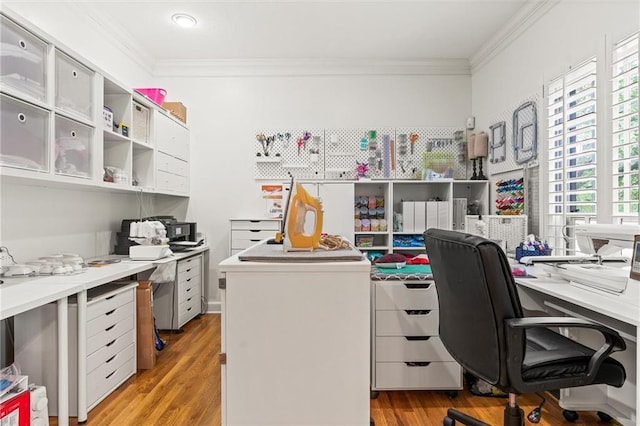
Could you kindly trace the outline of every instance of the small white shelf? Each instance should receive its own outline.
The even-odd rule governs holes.
[[[104,135],[104,140],[107,141],[130,141],[129,137],[123,135],[109,130],[107,129],[103,129]]]
[[[256,159],[256,163],[276,163],[281,162],[281,157],[265,157],[267,158],[261,157],[257,157]]]
[[[360,250],[364,250],[368,251],[377,250],[387,251],[388,250],[388,246],[384,245],[386,246],[370,246],[366,247],[356,246],[356,249]]]
[[[353,233],[356,235],[388,235],[388,232],[386,231],[357,231]]]

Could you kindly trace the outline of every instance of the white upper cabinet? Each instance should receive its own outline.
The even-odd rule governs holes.
[[[10,91],[14,90],[26,97],[45,102],[47,98],[47,55],[48,47],[47,43],[16,23],[0,14],[0,40],[2,40],[2,48],[0,52],[0,82],[4,90]]]
[[[108,188],[113,190],[158,193],[187,196],[189,188],[189,130],[172,118],[160,107],[99,69],[28,22],[4,10],[0,10],[0,32],[2,43],[0,62],[0,176],[22,179],[34,179],[49,185],[78,185]]]

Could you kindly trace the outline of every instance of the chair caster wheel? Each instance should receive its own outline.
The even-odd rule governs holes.
[[[452,391],[447,391],[447,396],[451,399],[455,399],[458,395],[458,391],[454,390]]]
[[[611,416],[606,413],[599,411],[598,410],[597,414],[600,420],[604,422],[610,422],[614,419]]]
[[[374,426],[375,424],[375,420],[374,422],[373,418],[370,417],[370,426]]]
[[[370,391],[370,399],[377,399],[379,395],[379,392],[377,391]]]
[[[578,420],[579,416],[577,412],[572,410],[563,410],[562,414],[565,419],[570,422],[575,422]]]

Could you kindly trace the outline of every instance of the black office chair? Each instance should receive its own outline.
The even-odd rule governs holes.
[[[528,393],[597,384],[621,387],[626,377],[624,367],[609,355],[613,352],[626,349],[625,342],[615,330],[588,320],[568,317],[524,317],[517,291],[506,256],[497,244],[479,236],[431,228],[424,233],[425,246],[429,257],[438,293],[440,338],[454,359],[468,372],[509,394],[509,400],[504,412],[504,426],[520,426],[524,424],[523,412],[516,403],[516,394]],[[605,341],[601,348],[595,351],[553,331],[547,327],[578,327],[598,330],[604,337]],[[450,408],[443,422],[445,426],[460,423],[471,426],[482,426],[487,424]]]

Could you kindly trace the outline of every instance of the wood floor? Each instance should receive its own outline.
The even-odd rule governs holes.
[[[106,399],[89,412],[87,425],[138,426],[145,425],[192,426],[221,425],[221,405],[220,367],[217,356],[220,351],[220,315],[206,315],[187,323],[182,334],[162,333],[162,337],[169,343],[159,355],[156,367],[151,370],[140,371]],[[445,392],[425,391],[409,391],[380,392],[379,398],[371,400],[371,414],[376,426],[421,426],[442,425],[442,418],[449,407],[454,407],[493,425],[502,425],[503,410],[506,399],[474,396],[465,390],[458,393],[456,398],[450,399]],[[566,422],[556,402],[548,398],[543,410],[543,417],[538,425],[545,426],[574,425],[595,425],[599,423],[595,413],[581,412],[579,420],[575,423]],[[533,395],[518,398],[526,414],[539,403],[539,398]],[[53,417],[49,419],[52,426],[57,426],[57,418]],[[77,425],[76,419],[71,419],[70,425]]]

